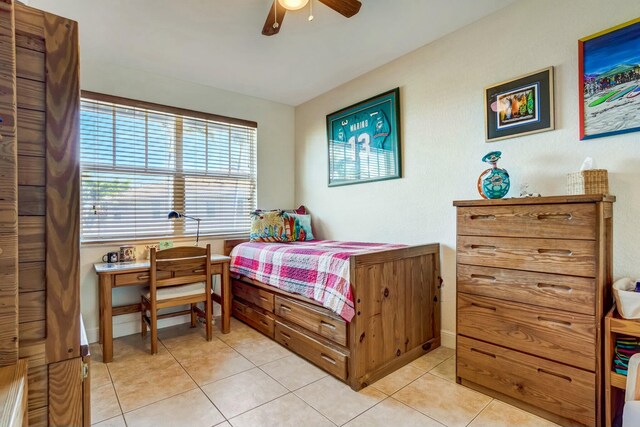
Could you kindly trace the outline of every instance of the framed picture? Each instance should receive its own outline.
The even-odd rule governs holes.
[[[485,133],[486,141],[489,142],[547,131],[554,129],[554,71],[553,66],[509,81],[494,85],[485,89],[485,112],[486,120]]]
[[[579,82],[580,136],[581,140],[637,131],[640,129],[640,18],[579,40]]]
[[[326,119],[328,140],[328,183],[329,187],[401,178],[400,117],[399,87],[328,115]]]

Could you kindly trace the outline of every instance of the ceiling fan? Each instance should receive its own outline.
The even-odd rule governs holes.
[[[287,10],[292,11],[301,9],[309,3],[309,1],[313,2],[313,0],[274,0],[273,4],[267,16],[262,32],[263,35],[270,36],[277,34],[279,32]],[[346,17],[349,18],[358,13],[361,7],[361,2],[357,0],[319,0],[320,2]],[[310,14],[309,20],[313,20],[313,15]]]

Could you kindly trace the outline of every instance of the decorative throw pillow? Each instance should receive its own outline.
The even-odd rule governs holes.
[[[295,209],[285,210],[278,209],[268,210],[263,210],[259,209],[254,212],[258,213],[263,213],[268,212],[281,211],[287,213],[299,214],[303,215],[307,214],[306,208],[303,204],[301,206]]]
[[[283,216],[287,238],[291,241],[302,241],[313,240],[314,238],[311,225],[311,215],[303,214],[296,214],[285,212]]]
[[[256,211],[251,214],[251,224],[250,241],[255,242],[286,242],[290,241],[287,235],[285,227],[284,212],[280,210],[273,211]]]

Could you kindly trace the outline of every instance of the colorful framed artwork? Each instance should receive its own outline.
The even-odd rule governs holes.
[[[579,86],[580,136],[581,140],[608,136],[631,132],[640,131],[640,59],[640,18],[579,40]]]
[[[399,87],[328,115],[326,119],[328,144],[328,183],[329,187],[401,178],[400,127],[400,110]]]
[[[554,71],[553,66],[542,70],[485,88],[485,141],[490,142],[547,131],[554,129]]]

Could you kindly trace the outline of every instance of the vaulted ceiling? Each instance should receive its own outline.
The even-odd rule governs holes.
[[[298,105],[360,75],[500,9],[517,0],[361,0],[362,8],[356,16],[347,19],[314,0],[314,21],[307,21],[308,9],[287,13],[280,34],[270,37],[261,36],[261,30],[273,0],[27,0],[30,5],[77,20],[80,26],[81,61],[106,62],[292,105]]]

